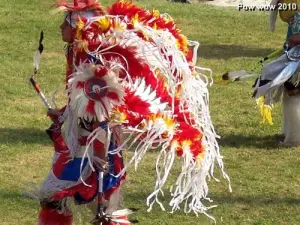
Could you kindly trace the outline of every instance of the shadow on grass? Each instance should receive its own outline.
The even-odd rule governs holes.
[[[276,204],[280,205],[284,204],[289,205],[299,205],[300,203],[300,198],[283,197],[273,196],[263,196],[259,195],[251,196],[232,196],[226,195],[228,196],[214,196],[210,197],[214,200],[215,204],[217,202],[221,202],[229,204],[233,204],[240,203],[250,205],[272,205],[272,204],[276,205]]]
[[[279,135],[260,136],[252,135],[249,136],[240,134],[228,134],[226,135],[221,135],[221,139],[219,139],[219,144],[224,147],[233,147],[237,148],[244,147],[249,148],[256,147],[254,148],[272,149],[280,147],[278,146],[279,142],[283,140],[283,137]]]
[[[45,131],[33,128],[34,129],[28,128],[22,128],[18,129],[12,128],[0,128],[0,144],[18,144],[22,143],[27,144],[31,144],[35,143],[42,144],[48,144],[51,142],[48,136]]]
[[[10,191],[2,189],[0,189],[0,205],[6,205],[7,202],[10,202],[10,207],[16,207],[14,206],[23,207],[37,207],[38,203],[38,200],[32,199],[25,196],[21,193],[21,189],[20,191]]]
[[[271,53],[275,49],[265,48],[250,48],[245,46],[239,45],[200,45],[198,53],[198,56],[207,59],[223,59],[225,60],[236,57],[263,57]]]

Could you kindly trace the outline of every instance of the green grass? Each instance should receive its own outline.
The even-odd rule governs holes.
[[[280,149],[274,136],[281,132],[281,115],[279,105],[274,109],[274,126],[262,125],[251,96],[253,80],[225,85],[219,82],[219,75],[227,71],[243,69],[251,70],[261,57],[282,46],[285,37],[286,25],[278,21],[276,33],[268,32],[267,22],[268,18],[267,13],[251,12],[239,12],[233,8],[221,8],[199,4],[190,5],[157,0],[148,1],[142,0],[135,2],[150,9],[154,7],[171,15],[189,38],[200,42],[198,65],[212,68],[216,82],[210,89],[211,114],[217,131],[221,136],[220,144],[227,172],[230,176],[233,192],[229,193],[226,181],[219,183],[210,180],[210,196],[218,206],[210,211],[219,224],[231,225],[236,224],[299,224],[300,198],[300,153],[298,149]],[[43,29],[45,33],[45,49],[37,78],[47,96],[57,87],[63,87],[64,75],[64,58],[63,43],[60,39],[59,30],[62,14],[51,15],[49,1],[27,0],[20,1],[14,0],[6,1],[0,0],[1,5],[0,64],[1,103],[0,116],[0,172],[1,176],[0,187],[0,216],[2,225],[29,224],[36,224],[39,202],[22,197],[20,193],[28,182],[39,184],[45,176],[50,166],[52,147],[44,131],[49,124],[44,107],[28,83],[28,78],[32,71],[32,56],[36,49],[40,30]],[[151,213],[146,213],[145,199],[152,189],[154,180],[154,165],[155,153],[148,153],[137,172],[130,170],[126,187],[125,206],[141,208],[135,215],[142,225],[201,224],[213,224],[206,216],[185,215],[179,212],[172,214],[160,211],[157,205]],[[103,5],[108,5],[114,1],[102,1]]]

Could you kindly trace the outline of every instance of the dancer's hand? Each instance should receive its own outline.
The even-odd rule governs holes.
[[[51,118],[50,119],[54,122],[57,122],[60,115],[61,115],[61,111],[58,109],[49,109],[47,112],[47,116]]]

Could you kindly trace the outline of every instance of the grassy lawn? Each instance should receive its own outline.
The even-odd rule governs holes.
[[[243,69],[250,70],[261,57],[280,47],[284,42],[286,27],[282,22],[277,22],[277,29],[275,33],[268,31],[268,14],[260,12],[239,12],[233,8],[221,8],[199,4],[191,4],[170,3],[160,0],[140,0],[135,3],[143,5],[150,9],[154,7],[171,15],[189,38],[200,42],[198,65],[212,68],[216,83],[210,88],[211,113],[217,132],[221,136],[220,143],[226,169],[231,178],[233,192],[229,194],[227,181],[221,179],[222,183],[210,182],[210,196],[218,206],[210,211],[219,224],[233,225],[238,224],[299,224],[300,216],[300,151],[296,149],[280,149],[274,136],[281,132],[281,114],[279,104],[274,109],[274,126],[261,125],[254,101],[251,97],[253,80],[226,85],[219,81],[220,75],[227,71]],[[0,224],[7,225],[26,224],[36,224],[39,205],[37,201],[25,198],[20,193],[28,182],[39,184],[49,170],[52,153],[52,145],[44,131],[51,122],[45,117],[46,112],[42,103],[28,83],[28,78],[32,71],[32,56],[37,47],[40,29],[45,31],[45,50],[41,60],[40,71],[37,78],[47,96],[58,87],[63,88],[64,74],[64,58],[63,43],[60,39],[59,26],[62,14],[50,15],[50,1],[42,0],[0,0],[1,5],[0,36],[0,92],[1,98],[0,119],[0,172],[1,176],[0,187]],[[196,225],[213,223],[205,216],[185,215],[179,212],[172,214],[160,211],[157,205],[151,213],[147,213],[145,202],[147,195],[152,191],[154,183],[154,165],[155,153],[149,153],[137,172],[129,170],[126,188],[125,203],[126,207],[135,207],[140,209],[135,215],[142,225],[162,225],[183,224]],[[103,5],[108,5],[114,1],[102,1]],[[217,170],[215,176],[220,177]]]

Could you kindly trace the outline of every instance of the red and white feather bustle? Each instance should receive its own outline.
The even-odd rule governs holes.
[[[215,132],[212,123],[209,110],[209,98],[208,87],[211,83],[211,79],[204,74],[211,74],[211,70],[196,66],[198,43],[187,39],[178,29],[170,16],[165,14],[161,14],[156,10],[150,12],[137,6],[131,2],[121,0],[109,7],[107,15],[94,17],[89,19],[81,18],[77,24],[74,48],[76,61],[78,66],[74,65],[76,69],[69,80],[68,87],[70,101],[67,113],[71,116],[66,126],[69,136],[68,144],[71,150],[76,138],[72,138],[76,133],[74,122],[77,117],[109,121],[109,129],[113,129],[115,125],[121,125],[127,136],[123,144],[112,152],[116,154],[126,147],[134,148],[135,154],[119,175],[121,176],[133,162],[136,167],[148,149],[160,147],[161,151],[158,155],[156,164],[157,178],[153,193],[146,200],[150,210],[156,201],[164,210],[163,204],[159,201],[159,196],[170,173],[177,155],[182,162],[181,170],[175,183],[170,191],[172,198],[170,202],[172,212],[181,208],[186,212],[202,213],[206,214],[209,208],[202,204],[203,199],[209,199],[207,181],[213,174],[215,163],[219,166],[225,178],[230,181],[224,170],[222,158],[217,141],[218,136]],[[89,54],[83,60],[79,57],[83,54]],[[97,136],[97,130],[92,136]]]

